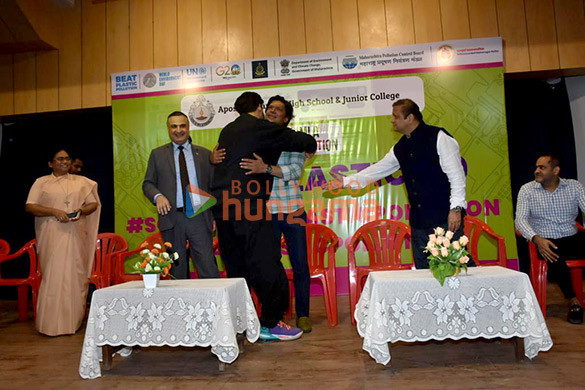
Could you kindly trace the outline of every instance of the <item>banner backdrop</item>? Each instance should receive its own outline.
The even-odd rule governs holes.
[[[395,219],[408,223],[409,206],[400,170],[382,181],[378,190],[332,197],[313,184],[331,181],[330,169],[347,175],[361,170],[381,159],[400,138],[390,123],[393,102],[401,98],[412,98],[420,107],[426,123],[446,128],[459,142],[467,176],[468,214],[486,222],[499,234],[506,238],[508,258],[516,259],[504,102],[502,38],[488,38],[326,53],[249,60],[112,74],[112,98],[114,135],[115,202],[116,232],[128,239],[130,247],[135,247],[147,236],[157,231],[156,209],[142,193],[141,187],[150,150],[169,142],[165,122],[170,111],[181,110],[189,117],[193,143],[212,149],[222,128],[238,116],[233,107],[235,99],[245,90],[255,90],[266,100],[277,93],[293,103],[295,114],[291,127],[314,136],[318,144],[317,154],[307,162],[300,182],[309,221],[331,227],[345,243],[337,252],[337,268],[347,267],[347,245],[353,233],[366,222],[381,218]],[[480,259],[496,259],[496,247],[488,240],[480,242]],[[367,263],[364,246],[358,252],[358,263]],[[403,259],[412,260],[412,253],[407,242]]]

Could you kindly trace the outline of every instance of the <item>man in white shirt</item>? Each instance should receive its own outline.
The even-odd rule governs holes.
[[[429,268],[427,254],[423,252],[428,240],[428,235],[433,233],[433,229],[440,226],[455,233],[454,240],[463,234],[463,218],[467,204],[465,198],[466,180],[458,143],[445,129],[427,125],[417,104],[409,99],[400,99],[393,104],[392,123],[396,131],[403,135],[382,160],[355,174],[347,177],[331,172],[336,180],[330,183],[330,189],[338,189],[343,187],[362,188],[366,187],[368,182],[376,181],[386,177],[401,169],[406,187],[410,205],[410,224],[412,231],[412,246],[416,268]]]

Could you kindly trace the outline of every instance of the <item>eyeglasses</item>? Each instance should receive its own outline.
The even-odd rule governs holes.
[[[61,162],[71,161],[71,158],[69,157],[56,157],[58,158],[54,158],[54,160]]]

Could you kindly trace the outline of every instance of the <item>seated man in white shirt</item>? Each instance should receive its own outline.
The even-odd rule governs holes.
[[[348,186],[365,188],[368,182],[380,180],[401,169],[410,204],[410,224],[412,231],[412,246],[416,269],[429,268],[428,255],[423,252],[428,242],[428,235],[433,233],[433,229],[440,226],[455,233],[454,240],[463,234],[463,218],[467,204],[465,198],[466,180],[458,143],[445,129],[428,125],[424,121],[418,105],[410,99],[400,99],[393,104],[392,123],[396,131],[403,135],[382,160],[355,174],[347,177],[331,172],[336,180],[329,185],[332,190]],[[471,259],[469,265],[474,266]]]
[[[576,220],[579,208],[585,215],[585,191],[583,185],[576,180],[560,178],[560,166],[559,159],[553,155],[543,155],[536,161],[535,180],[522,186],[519,192],[517,206],[515,222],[516,227],[524,237],[536,245],[540,254],[548,263],[548,278],[558,284],[569,303],[568,322],[575,324],[583,323],[583,310],[572,286],[570,272],[565,261],[569,259],[585,258],[585,234],[577,231]]]

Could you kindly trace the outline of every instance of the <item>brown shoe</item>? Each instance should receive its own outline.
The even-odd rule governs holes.
[[[570,307],[567,317],[568,322],[574,324],[582,324],[583,322],[583,308],[579,305],[575,304]]]
[[[297,318],[297,327],[301,329],[305,333],[310,333],[312,330],[312,325],[310,320],[309,317],[304,316],[302,317]]]

